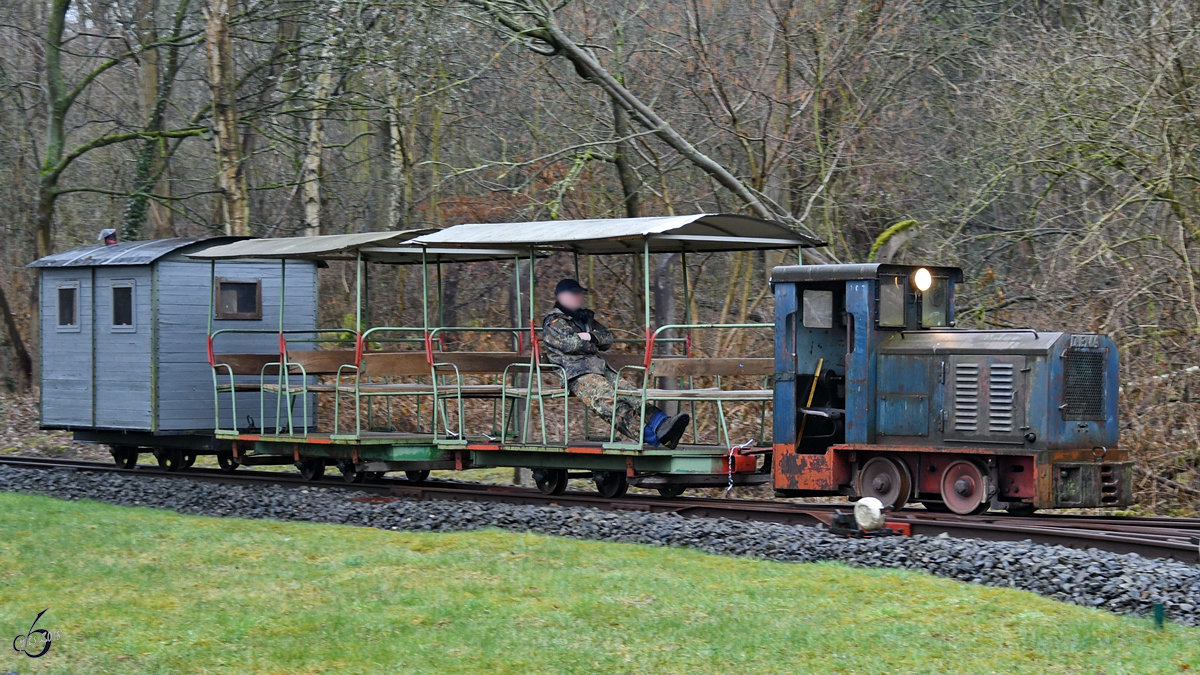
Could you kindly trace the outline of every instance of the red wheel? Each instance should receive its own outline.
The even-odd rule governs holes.
[[[912,496],[912,482],[911,475],[906,464],[898,458],[878,456],[870,459],[860,468],[856,482],[856,489],[859,497],[875,497],[886,507],[897,509],[903,506]]]
[[[940,491],[943,502],[950,511],[962,515],[981,513],[987,510],[990,505],[989,487],[988,480],[982,468],[974,462],[967,460],[957,460],[948,465],[942,475],[940,483]]]

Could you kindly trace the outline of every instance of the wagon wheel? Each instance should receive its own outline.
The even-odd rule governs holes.
[[[360,483],[364,481],[365,472],[361,471],[353,461],[349,460],[338,460],[337,467],[341,472],[343,480],[348,483]]]
[[[859,497],[876,497],[886,508],[899,509],[911,498],[912,480],[908,467],[902,460],[892,457],[878,456],[870,459],[860,468],[856,481],[856,489]]]
[[[316,481],[323,477],[325,470],[325,464],[323,459],[309,459],[295,463],[304,479],[310,481]]]
[[[153,451],[155,456],[161,469],[171,472],[175,472],[183,468],[185,459],[183,451],[179,449],[161,449]]]
[[[414,483],[421,483],[428,479],[431,470],[406,470],[404,473],[408,481]]]
[[[120,468],[127,469],[132,469],[137,465],[138,455],[136,447],[132,446],[113,446],[109,448],[115,465]]]
[[[624,472],[614,471],[598,471],[594,473],[594,478],[597,490],[601,496],[610,499],[616,499],[625,495],[628,488],[628,481]]]
[[[974,462],[967,460],[958,460],[949,464],[943,473],[940,482],[940,490],[943,502],[950,511],[962,515],[981,513],[987,510],[990,505],[988,481],[982,468]]]
[[[660,496],[667,498],[675,498],[681,496],[687,488],[681,485],[668,485],[666,486],[658,487],[657,490]]]
[[[221,452],[217,454],[217,460],[219,467],[222,472],[230,473],[234,471],[240,466],[240,462],[236,460],[230,452]]]
[[[183,461],[182,468],[191,468],[194,464],[196,460],[197,455],[193,453],[189,454],[185,454],[183,457]]]
[[[531,473],[538,490],[545,495],[556,496],[564,493],[568,484],[568,472],[564,469],[534,469]]]

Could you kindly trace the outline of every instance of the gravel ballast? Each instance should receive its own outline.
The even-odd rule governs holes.
[[[119,474],[0,467],[0,491],[37,493],[69,500],[88,499],[120,505],[146,506],[208,516],[258,518],[367,526],[393,530],[449,532],[493,528],[583,539],[693,548],[710,553],[795,562],[836,561],[862,567],[913,569],[967,582],[1026,590],[1066,602],[1134,616],[1149,616],[1154,603],[1163,602],[1169,621],[1200,627],[1200,566],[1090,549],[1084,550],[1042,544],[924,536],[853,539],[833,535],[822,528],[720,519],[691,519],[672,514],[456,501],[365,501],[352,499],[374,496],[360,491],[314,486],[297,489],[264,485],[235,485]]]

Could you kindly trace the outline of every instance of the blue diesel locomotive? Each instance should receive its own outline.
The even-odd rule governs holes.
[[[1118,447],[1118,356],[1112,340],[1102,335],[1028,330],[971,330],[954,328],[955,285],[964,278],[959,268],[872,264],[776,267],[773,271],[776,331],[773,460],[775,489],[782,496],[840,493],[855,498],[871,496],[892,507],[914,501],[964,514],[999,506],[1018,513],[1043,508],[1119,506],[1131,503],[1130,460]]]

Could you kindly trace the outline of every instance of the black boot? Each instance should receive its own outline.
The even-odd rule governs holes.
[[[655,433],[659,442],[668,448],[674,449],[690,423],[690,416],[686,413],[668,417],[657,425]]]

